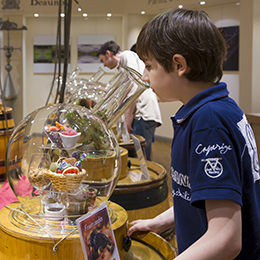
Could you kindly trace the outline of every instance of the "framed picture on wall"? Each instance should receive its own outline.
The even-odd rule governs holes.
[[[78,55],[78,66],[81,68],[82,72],[91,73],[95,73],[101,66],[105,71],[109,72],[113,72],[113,70],[108,69],[104,67],[102,61],[101,63],[98,57],[97,58],[97,53],[103,43],[107,42],[105,41],[115,40],[115,36],[113,35],[79,35],[78,38],[78,49],[77,47]]]
[[[223,36],[226,42],[227,49],[227,53],[226,58],[223,65],[223,70],[226,71],[238,71],[239,69],[239,26],[231,26],[229,27],[225,27],[219,28],[219,29]]]
[[[64,62],[64,52],[63,35],[61,38],[61,50],[56,50],[56,36],[52,35],[43,35],[41,36],[34,36],[34,45],[33,49],[34,53],[33,57],[34,61],[33,60],[34,68],[34,73],[53,73],[54,71],[55,61],[56,51],[57,53],[57,63],[59,59],[59,57],[58,56],[60,52],[61,58],[61,63],[63,64]],[[68,73],[70,70],[70,46],[69,47],[68,69]],[[63,65],[61,67],[61,72],[63,72]]]

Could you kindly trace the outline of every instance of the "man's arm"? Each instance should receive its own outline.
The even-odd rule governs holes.
[[[126,116],[125,121],[126,126],[129,133],[132,133],[133,131],[132,125],[134,117],[135,110],[136,106],[136,102],[134,102],[128,109],[126,112]]]

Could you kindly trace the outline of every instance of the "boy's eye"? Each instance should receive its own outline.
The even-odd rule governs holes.
[[[145,66],[146,70],[150,71],[151,67],[150,65],[147,65]]]

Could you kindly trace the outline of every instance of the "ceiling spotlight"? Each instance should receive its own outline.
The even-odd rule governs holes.
[[[237,6],[240,5],[240,2],[237,2],[236,4]]]
[[[81,7],[78,7],[78,11],[81,11],[82,10]]]
[[[87,13],[83,13],[83,17],[87,17],[89,15]]]
[[[39,15],[40,14],[36,13],[35,12],[34,17],[39,17]]]
[[[60,14],[61,17],[65,17],[65,14],[63,13]]]
[[[205,1],[201,1],[200,4],[201,5],[205,5],[207,3]]]
[[[107,17],[111,17],[113,15],[111,13],[107,13]]]
[[[145,11],[141,11],[141,14],[145,14]]]
[[[181,8],[179,9],[183,8],[183,5],[179,5],[178,8]]]

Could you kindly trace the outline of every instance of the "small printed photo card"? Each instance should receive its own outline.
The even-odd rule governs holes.
[[[107,204],[103,204],[95,209],[76,220],[80,237],[80,239],[85,258],[87,260],[96,260],[100,259],[105,260],[120,260],[115,238],[111,222],[109,215]]]

